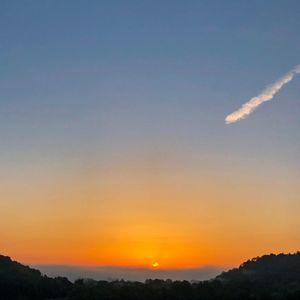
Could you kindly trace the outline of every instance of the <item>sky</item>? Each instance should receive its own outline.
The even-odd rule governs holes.
[[[177,269],[219,266],[226,268],[240,264],[247,259],[268,253],[293,252],[300,249],[300,167],[300,75],[283,87],[271,102],[265,103],[246,119],[232,124],[225,124],[224,118],[300,62],[300,1],[272,1],[88,1],[9,1],[0,0],[0,252],[24,263],[57,265],[150,268],[156,261],[160,268]]]

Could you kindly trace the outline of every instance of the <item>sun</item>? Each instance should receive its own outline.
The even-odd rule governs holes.
[[[152,263],[152,267],[154,268],[158,268],[159,267],[159,263],[155,261],[155,262]]]

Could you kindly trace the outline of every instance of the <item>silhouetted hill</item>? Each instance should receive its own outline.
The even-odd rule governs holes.
[[[66,278],[58,277],[53,279],[42,275],[40,271],[31,268],[11,260],[10,257],[0,255],[0,300],[12,299],[16,300],[20,299],[24,300],[29,299],[42,299],[63,297],[67,295],[72,284]]]
[[[254,258],[243,263],[237,268],[227,271],[216,277],[216,280],[222,281],[223,286],[246,287],[254,294],[258,294],[256,292],[265,290],[264,293],[273,299],[296,299],[300,300],[300,252],[293,254],[277,254],[279,255],[272,254]]]
[[[277,284],[283,285],[300,284],[300,252],[293,254],[282,254],[274,255],[276,254],[265,255],[261,257],[257,257],[247,261],[240,265],[240,267],[224,272],[215,278],[225,281],[230,281],[230,282],[250,280],[250,281],[267,283],[270,284],[273,282]]]
[[[293,254],[267,255],[250,260],[244,263],[239,267],[222,273],[213,280],[198,282],[163,280],[147,280],[143,283],[120,280],[114,281],[78,280],[73,284],[63,277],[51,278],[44,276],[38,271],[13,261],[8,257],[0,256],[0,300],[50,299],[61,298],[72,300],[186,300],[300,300],[300,252]]]

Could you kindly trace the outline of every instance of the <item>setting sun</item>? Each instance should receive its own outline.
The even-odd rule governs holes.
[[[153,268],[158,268],[159,267],[159,263],[157,262],[153,262],[152,265]]]

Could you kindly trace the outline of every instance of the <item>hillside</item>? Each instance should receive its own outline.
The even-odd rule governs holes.
[[[60,277],[56,278],[51,278],[41,275],[40,271],[31,268],[14,261],[12,261],[10,257],[0,255],[0,300],[13,299],[15,300],[20,299],[24,300],[27,299],[39,299],[56,298],[66,296],[72,284],[65,278]]]
[[[255,282],[261,282],[270,284],[275,283],[275,284],[288,285],[295,284],[300,285],[300,252],[293,254],[282,254],[274,255],[276,254],[265,255],[261,257],[257,257],[247,261],[240,265],[240,267],[224,272],[215,278],[225,281],[232,282],[239,281],[243,281],[247,280]]]
[[[238,287],[247,289],[254,295],[260,294],[261,295],[265,295],[266,299],[300,299],[300,252],[293,254],[277,254],[279,255],[272,254],[254,258],[245,262],[238,267],[223,273],[216,277],[216,280],[220,281],[223,286],[236,288]]]
[[[77,280],[72,284],[64,277],[51,278],[42,275],[38,270],[30,268],[12,260],[5,256],[0,256],[0,300],[31,300],[56,299],[61,298],[71,300],[140,300],[273,300],[300,300],[300,252],[293,254],[267,255],[249,260],[237,268],[222,273],[213,280],[198,282],[163,280],[147,280],[143,283],[120,280],[114,281]]]

